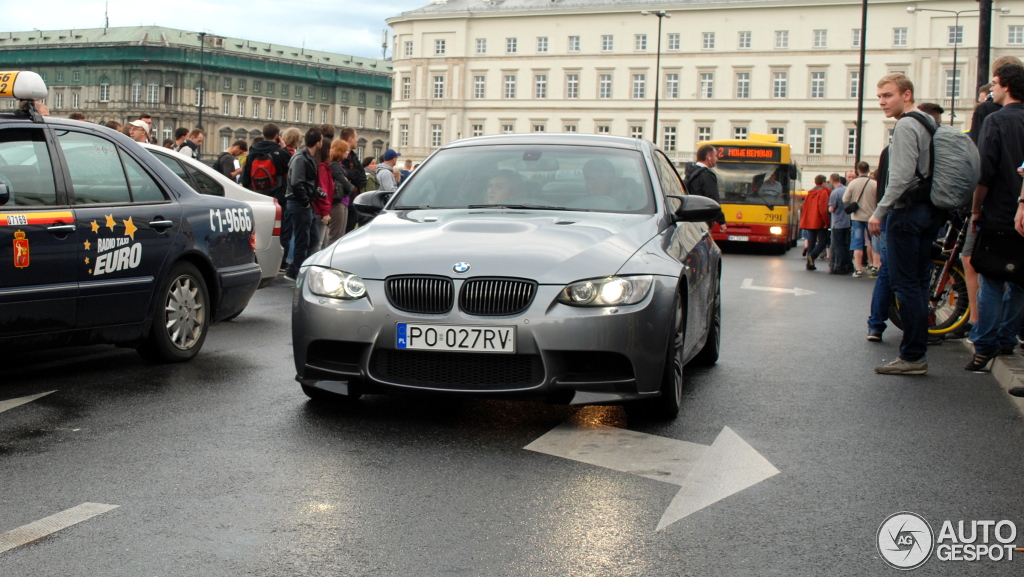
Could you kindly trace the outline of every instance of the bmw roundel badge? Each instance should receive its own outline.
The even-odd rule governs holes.
[[[469,271],[471,267],[469,263],[463,262],[458,262],[453,267],[453,271],[457,273],[464,273]]]

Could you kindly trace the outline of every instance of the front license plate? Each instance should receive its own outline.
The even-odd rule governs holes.
[[[728,240],[731,241],[749,241],[749,237],[747,236],[728,236]]]
[[[515,354],[515,326],[497,327],[469,326],[397,323],[396,348],[407,349],[464,352],[482,352]]]

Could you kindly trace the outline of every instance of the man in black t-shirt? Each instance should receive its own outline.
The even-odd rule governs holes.
[[[237,163],[237,158],[247,153],[248,149],[248,143],[244,140],[237,140],[218,157],[215,167],[223,174],[235,181],[243,169]]]

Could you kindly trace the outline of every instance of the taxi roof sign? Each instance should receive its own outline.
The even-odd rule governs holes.
[[[45,82],[39,74],[29,71],[0,71],[0,98],[24,100],[40,100],[46,98],[48,91]]]

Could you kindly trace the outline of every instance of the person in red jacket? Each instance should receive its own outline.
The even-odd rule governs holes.
[[[807,270],[816,270],[815,259],[825,250],[828,238],[828,229],[830,221],[830,216],[828,210],[828,205],[830,190],[824,186],[825,180],[824,175],[816,175],[815,180],[816,187],[809,190],[801,211],[800,228],[808,232]]]
[[[316,231],[318,235],[318,242],[312,244],[310,253],[317,252],[328,245],[328,226],[331,220],[331,209],[334,192],[334,180],[330,165],[330,150],[333,139],[323,138],[323,144],[317,153],[318,171],[318,183],[320,188],[327,192],[327,196],[316,199],[313,203]]]

